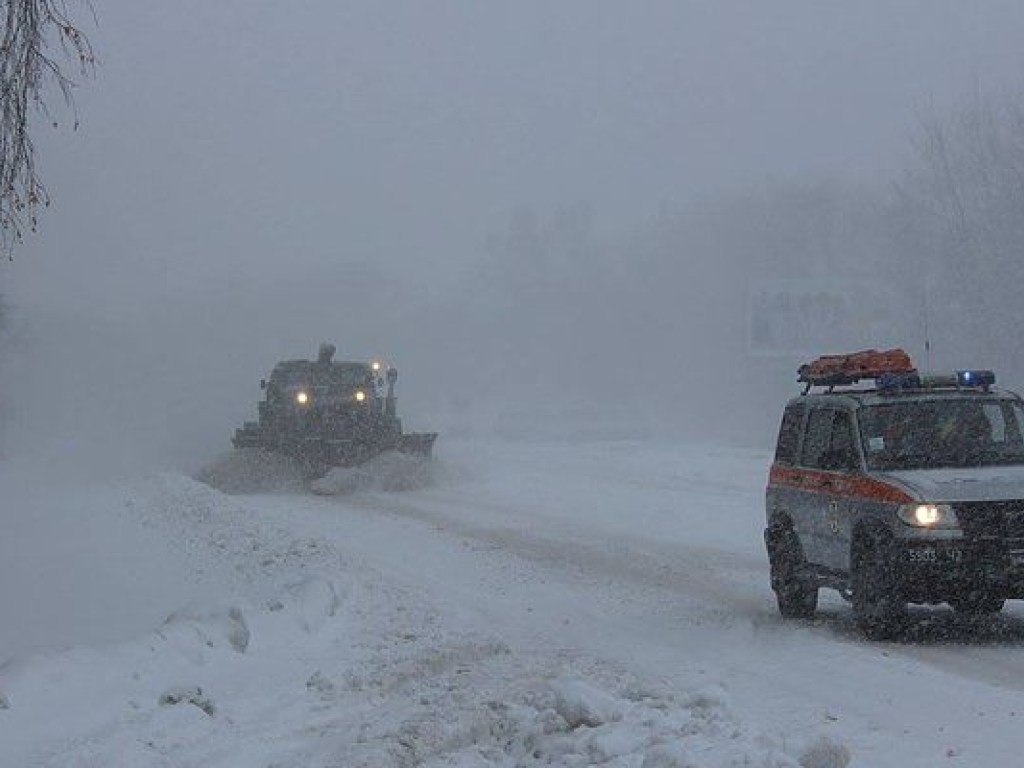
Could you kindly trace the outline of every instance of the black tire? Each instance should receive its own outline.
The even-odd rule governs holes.
[[[957,614],[972,617],[979,617],[997,614],[1004,608],[1005,599],[987,594],[983,591],[974,591],[949,600],[951,606]]]
[[[901,592],[898,580],[897,564],[893,549],[891,536],[886,531],[864,532],[856,537],[851,560],[852,564],[851,582],[853,611],[857,624],[867,638],[873,640],[886,640],[894,638],[905,628],[907,613],[907,603]]]
[[[805,562],[803,551],[796,533],[787,525],[777,525],[770,529],[766,538],[769,558],[771,578],[771,586],[776,595],[779,611],[784,618],[793,619],[808,619],[814,616],[817,606],[819,591],[817,585],[800,576]]]

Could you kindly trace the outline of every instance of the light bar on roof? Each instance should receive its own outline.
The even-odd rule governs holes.
[[[977,387],[987,391],[992,386],[995,384],[995,375],[993,371],[989,370],[975,370],[960,370],[956,371],[956,383],[958,387]]]
[[[889,392],[901,390],[919,389],[922,385],[920,376],[915,372],[902,372],[900,373],[884,373],[876,378],[876,386],[880,391]]]
[[[922,377],[922,387],[929,389],[953,388],[962,389],[980,389],[987,392],[995,383],[995,375],[993,371],[987,370],[969,369],[971,370],[960,370],[947,374],[929,374]]]

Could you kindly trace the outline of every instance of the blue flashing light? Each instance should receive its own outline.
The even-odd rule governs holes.
[[[900,373],[884,373],[876,379],[876,387],[881,391],[887,392],[912,389],[917,389],[921,387],[921,380],[919,376],[916,372],[904,372]]]
[[[987,391],[992,386],[995,384],[995,375],[993,371],[989,370],[957,370],[956,375],[957,387],[976,387]]]

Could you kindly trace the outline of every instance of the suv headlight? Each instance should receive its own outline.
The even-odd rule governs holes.
[[[905,523],[914,527],[927,528],[951,528],[958,527],[957,517],[951,505],[945,504],[935,504],[920,503],[901,505],[896,515]]]

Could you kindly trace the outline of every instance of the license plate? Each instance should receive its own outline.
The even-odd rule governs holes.
[[[915,564],[943,564],[958,563],[962,561],[962,550],[945,548],[939,549],[931,547],[922,547],[907,550],[906,555],[907,562]],[[1024,558],[1024,551],[1022,552],[1022,558]],[[1020,560],[1024,564],[1024,559]]]

